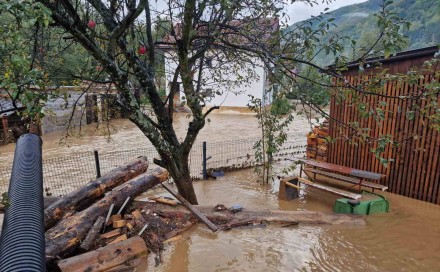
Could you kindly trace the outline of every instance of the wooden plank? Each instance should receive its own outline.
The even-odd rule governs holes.
[[[118,228],[118,229],[113,230],[109,232],[102,234],[101,233],[101,238],[103,238],[107,239],[115,236],[120,234],[121,233],[121,229]]]
[[[127,236],[128,235],[124,234],[118,237],[114,240],[107,244],[111,245],[109,244],[115,244],[121,242],[125,240],[127,240]]]
[[[410,156],[408,161],[410,162],[410,167],[408,167],[408,171],[407,176],[409,180],[409,181],[406,187],[407,190],[405,195],[409,197],[414,197],[414,189],[416,180],[416,176],[415,176],[417,169],[416,159],[415,159],[418,155],[417,144],[418,146],[418,141],[419,137],[412,139]],[[415,111],[415,116],[413,120],[412,132],[410,132],[414,135],[418,135],[419,125],[419,111]],[[414,85],[412,91],[415,93],[419,90],[418,85],[422,82],[418,79],[418,83],[415,87]],[[415,104],[418,105],[418,103]]]
[[[389,122],[389,113],[388,109],[389,105],[389,99],[385,98],[381,98],[380,100],[379,98],[379,104],[380,109],[384,112],[384,116],[383,120],[380,120],[380,135],[387,135],[389,130],[389,126],[388,128]],[[389,96],[392,90],[393,86],[393,82],[387,82],[384,87],[384,93]],[[382,173],[386,172],[386,170],[383,165],[379,160],[378,167],[375,172]],[[389,143],[384,149],[382,156],[384,159],[388,159],[388,154],[387,150],[389,146]],[[385,103],[384,105],[380,105],[383,101]]]
[[[99,216],[95,222],[93,226],[88,233],[86,237],[82,242],[79,248],[85,251],[91,250],[90,249],[91,247],[100,233],[99,233],[104,223],[105,219],[103,216]]]
[[[400,154],[401,146],[392,146],[392,157],[394,160],[393,164],[390,167],[390,173],[387,177],[386,184],[391,188],[389,189],[394,190],[397,182],[397,178],[400,159]],[[392,128],[393,138],[395,141],[399,141],[401,136],[401,132],[400,121],[402,117],[401,112],[401,103],[402,99],[398,98],[395,98],[392,100],[393,106],[393,114],[392,118],[393,118]],[[401,94],[403,85],[399,85],[399,87],[396,86],[394,96],[399,97]]]
[[[143,217],[141,213],[137,210],[134,210],[132,213],[133,216],[137,219],[139,219]]]
[[[401,153],[400,154],[400,159],[398,172],[397,183],[395,187],[391,192],[403,195],[404,192],[404,188],[406,184],[404,180],[404,172],[406,168],[407,157],[407,143],[406,139],[408,136],[408,132],[407,134],[408,129],[409,121],[406,117],[406,113],[407,101],[402,99],[401,104],[401,109],[400,122],[402,129],[398,134],[402,136],[399,140],[401,146],[400,149]],[[408,87],[408,83],[405,81],[402,89],[400,95],[403,96],[407,94]]]
[[[425,116],[421,114],[419,121],[422,132],[421,138],[417,147],[419,154],[418,158],[416,158],[418,162],[417,164],[416,181],[414,191],[416,199],[423,199],[422,190],[423,192],[423,184],[425,180],[426,174],[424,165],[426,162],[426,151],[427,136],[429,124],[428,126],[428,120]],[[423,99],[421,103],[421,109],[424,109],[426,105],[426,99]],[[428,82],[425,74],[424,85]]]
[[[362,197],[360,196],[362,195],[353,193],[339,189],[324,185],[314,182],[298,177],[299,182],[301,182],[309,186],[322,190],[339,195],[353,199],[358,199]]]
[[[207,225],[210,230],[214,232],[218,231],[218,227],[214,224],[192,205],[184,198],[179,194],[173,190],[170,186],[165,183],[161,183],[162,186],[170,193],[175,197],[192,213],[201,221],[206,225]]]
[[[437,192],[437,194],[434,193],[433,196],[432,203],[440,204],[440,182],[437,181],[440,180],[440,158],[438,161],[436,177],[434,180],[434,192],[438,191]]]
[[[425,173],[426,173],[423,185],[422,192],[423,197],[422,199],[423,201],[427,201],[428,195],[428,190],[431,178],[431,174],[432,166],[434,158],[433,157],[433,153],[435,145],[434,135],[436,130],[429,127],[428,136],[429,140],[426,147],[427,149],[425,153],[424,161],[426,161],[425,166]],[[430,115],[434,112],[431,110]]]
[[[287,181],[284,181],[286,185],[294,188],[299,190],[302,189],[301,187],[293,184]]]
[[[387,105],[385,109],[386,113],[386,119],[385,117],[386,127],[386,133],[387,135],[391,135],[391,140],[394,140],[394,131],[393,124],[395,119],[394,112],[394,103],[393,99],[387,97],[386,102],[387,100]],[[382,170],[383,171],[379,172],[384,174],[388,177],[391,173],[391,169],[394,163],[395,162],[389,162],[387,167],[382,166]],[[389,86],[387,94],[391,96],[392,97],[396,96],[396,94],[397,84],[394,82]],[[386,148],[384,157],[387,159],[393,158],[393,155],[392,144],[388,144]]]
[[[374,135],[375,127],[376,122],[372,116],[369,116],[368,121],[368,128],[370,128],[370,130],[368,133],[369,138],[368,140],[368,144],[366,144],[364,152],[365,152],[365,156],[366,158],[365,163],[363,169],[373,170],[373,164],[375,159],[373,155],[371,153],[369,149],[373,147],[374,143],[374,140],[372,143],[371,139],[376,135]],[[370,108],[367,111],[374,110],[374,103],[372,108],[371,104],[375,102],[374,101],[371,97],[372,96],[369,96],[365,99],[367,99],[367,104]],[[371,75],[370,80],[372,77]],[[344,152],[343,150],[340,151]]]
[[[437,160],[437,164],[435,164],[436,168],[436,172],[435,177],[432,182],[433,183],[432,194],[431,202],[433,203],[440,204],[440,182],[438,182],[440,179],[440,137],[437,137],[436,156]]]
[[[334,130],[335,125],[335,121],[331,118],[329,118],[329,134],[332,139],[333,139],[335,134],[334,135],[335,128]],[[329,114],[330,116],[334,116],[335,110],[336,109],[335,104],[335,99],[333,95],[331,95],[330,102],[330,109]],[[333,148],[334,144],[332,143],[330,143],[328,149],[328,159],[331,163],[333,161],[333,157],[332,156],[333,152]],[[331,89],[331,92],[334,92],[337,87],[337,81],[335,78],[332,80],[334,88]]]
[[[356,184],[359,183],[360,180],[359,179],[341,175],[323,170],[316,169],[310,168],[304,168],[304,171],[308,171],[314,173],[329,177],[352,183]]]
[[[432,158],[430,165],[431,165],[431,171],[430,180],[427,192],[427,201],[434,203],[433,200],[434,199],[433,194],[433,190],[435,181],[436,173],[440,172],[437,166],[437,160],[439,159],[440,138],[438,133],[435,129],[431,129],[433,130],[433,135],[432,139],[434,143],[433,144],[433,148],[434,152],[429,154]]]
[[[380,127],[378,122],[372,117],[372,132],[373,148],[377,149],[377,141],[373,141],[378,138],[380,130]],[[379,164],[379,162],[369,151],[370,162],[367,169],[370,171],[376,172]],[[374,111],[377,107],[377,102],[378,98],[375,94],[372,98],[372,108]]]
[[[153,198],[152,200],[156,201],[156,202],[169,205],[174,206],[178,205],[178,201],[174,200],[175,199],[170,199],[163,197],[159,197],[157,198]]]
[[[116,215],[112,215],[108,221],[107,224],[107,226],[113,224],[113,222],[117,221],[122,219],[122,215],[120,214],[114,214]]]
[[[113,228],[121,228],[125,226],[126,225],[126,221],[124,220],[116,220],[118,221],[113,221]]]

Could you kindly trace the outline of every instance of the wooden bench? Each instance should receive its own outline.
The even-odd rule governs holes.
[[[365,181],[365,179],[373,180],[378,181],[386,176],[384,175],[367,171],[352,168],[329,163],[316,161],[307,159],[298,159],[301,163],[300,176],[303,171],[308,177],[314,181],[316,180],[316,174],[322,175],[328,177],[353,184],[353,185],[348,188],[355,186],[359,186],[359,192],[363,186],[374,189],[378,189],[384,191],[388,189],[388,187],[383,185],[371,182]],[[306,171],[313,173],[313,178],[305,172]],[[303,168],[303,164],[307,165],[307,168]]]
[[[298,185],[301,183],[305,184],[308,186],[326,191],[332,193],[349,198],[354,199],[361,199],[362,195],[350,192],[329,186],[313,182],[296,176],[293,176],[280,180],[279,199],[286,200],[290,200],[295,199],[299,197],[299,191],[297,190],[303,189]]]
[[[351,183],[356,185],[360,183],[360,179],[354,178],[325,171],[312,168],[304,168],[304,171],[306,171],[324,176]],[[362,186],[370,188],[375,189],[382,190],[380,191],[385,191],[389,188],[388,187],[383,185],[371,182],[366,181],[362,181]]]

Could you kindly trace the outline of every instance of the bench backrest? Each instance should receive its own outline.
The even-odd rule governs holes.
[[[339,165],[334,164],[325,162],[321,162],[313,160],[307,159],[299,159],[299,161],[304,163],[305,164],[336,172],[349,175],[356,177],[369,179],[372,180],[379,180],[384,177],[385,177],[385,175],[373,172],[366,171]]]

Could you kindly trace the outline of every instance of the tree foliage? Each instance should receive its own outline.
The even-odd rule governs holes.
[[[0,88],[12,101],[15,107],[19,107],[18,102],[26,106],[24,113],[32,118],[37,118],[41,116],[44,103],[47,99],[48,93],[43,90],[46,83],[47,77],[35,56],[29,47],[28,33],[37,25],[41,27],[47,27],[50,21],[50,14],[44,6],[31,0],[19,1],[8,0],[0,2],[0,17],[2,24],[0,31]],[[35,89],[41,89],[36,92]]]
[[[273,82],[281,86],[280,98],[291,90],[295,90],[302,103],[322,114],[327,115],[321,108],[324,99],[320,96],[327,93],[340,99],[371,94],[383,97],[383,91],[374,91],[366,87],[345,83],[346,90],[336,93],[332,82],[327,81],[329,76],[342,80],[341,72],[346,69],[348,58],[344,53],[346,42],[355,43],[350,37],[333,34],[332,39],[323,40],[335,26],[335,19],[325,13],[290,28],[287,24],[289,19],[285,12],[286,2],[282,0],[266,1],[252,1],[170,0],[162,8],[145,0],[38,0],[25,2],[38,7],[42,4],[50,11],[53,22],[50,34],[54,39],[47,48],[50,52],[46,56],[61,54],[58,64],[80,62],[66,67],[66,73],[71,73],[71,78],[85,78],[97,82],[113,82],[118,90],[118,105],[128,118],[137,126],[156,148],[160,156],[156,163],[168,169],[176,184],[180,194],[193,204],[198,202],[192,186],[188,158],[191,149],[208,116],[217,107],[205,108],[212,96],[221,94],[233,86],[247,84],[257,76],[253,68],[259,66],[273,72]],[[400,30],[408,23],[390,10],[392,1],[383,1],[376,17],[380,40],[387,55],[397,51],[403,38]],[[253,101],[261,125],[267,127],[262,132],[265,147],[260,155],[270,157],[285,138],[282,131],[287,125],[260,109],[261,101]],[[184,94],[186,106],[191,110],[191,119],[183,140],[179,140],[173,126],[174,95],[181,90]],[[167,54],[174,58],[176,65],[170,76],[170,92],[164,102],[161,96],[162,86],[156,75],[163,73],[163,57]],[[27,105],[43,100],[32,97],[33,92],[18,92],[18,97],[14,93],[15,85],[5,83],[12,96]],[[316,64],[316,59],[321,51],[333,58],[331,70]],[[60,51],[55,50],[56,44],[63,45],[56,48],[68,48],[81,55],[79,59],[71,59]],[[144,111],[144,101],[150,101],[151,111]],[[362,67],[368,51],[357,59]],[[209,92],[207,86],[212,83],[216,87],[213,92]],[[28,67],[29,59],[23,58],[26,62],[16,67]],[[11,0],[6,2],[20,5],[23,1]],[[42,24],[49,22],[45,10]],[[54,75],[57,70],[46,65],[47,69]],[[305,0],[303,2],[313,5],[317,1]],[[425,93],[413,99],[426,99]],[[13,79],[19,83],[26,76]],[[439,92],[433,87],[431,96]],[[381,81],[390,78],[384,74]],[[29,82],[17,86],[30,86]],[[294,72],[300,67],[303,73]],[[437,121],[435,114],[430,120]]]
[[[261,131],[261,137],[254,145],[256,162],[258,166],[254,168],[259,177],[261,182],[266,184],[274,178],[273,165],[274,167],[274,157],[280,149],[287,138],[287,128],[294,117],[290,114],[284,118],[272,113],[268,105],[264,105],[262,99],[250,95],[250,101],[248,105],[249,109],[253,111],[258,121],[259,127]]]

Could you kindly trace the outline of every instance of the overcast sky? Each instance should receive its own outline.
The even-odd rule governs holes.
[[[309,18],[313,15],[315,16],[321,14],[327,6],[329,9],[329,11],[337,9],[341,7],[362,2],[366,2],[366,0],[336,0],[329,4],[325,4],[315,5],[312,7],[301,2],[294,3],[292,4],[288,4],[287,12],[290,18],[290,23],[294,23],[300,21],[305,20]],[[320,0],[318,0],[318,2],[323,2]]]

